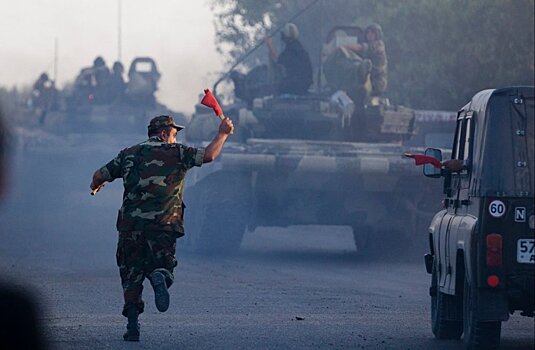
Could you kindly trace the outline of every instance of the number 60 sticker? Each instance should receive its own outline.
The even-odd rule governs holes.
[[[498,200],[495,200],[490,203],[489,208],[489,212],[493,217],[497,218],[502,217],[505,213],[506,209],[505,205],[502,201]]]

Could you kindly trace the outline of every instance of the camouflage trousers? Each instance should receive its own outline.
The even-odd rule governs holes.
[[[163,273],[166,278],[166,283],[169,288],[174,281],[173,270],[177,265],[177,261],[175,257],[176,247],[176,240],[179,235],[175,232],[163,231],[120,231],[119,236],[116,257],[122,283],[124,300],[124,305],[122,314],[126,316],[127,310],[135,306],[141,314],[144,309],[144,303],[142,299],[143,284],[145,277],[148,277],[153,271],[157,270]]]
[[[372,70],[371,74],[372,92],[371,94],[375,96],[382,96],[382,94],[386,91],[387,85],[387,73],[385,68],[381,67],[373,67]]]

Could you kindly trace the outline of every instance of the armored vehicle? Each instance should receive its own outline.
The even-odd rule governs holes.
[[[186,242],[196,249],[217,252],[238,250],[245,230],[253,231],[258,226],[325,225],[343,225],[352,227],[357,249],[360,253],[374,254],[380,252],[397,255],[425,236],[425,227],[441,201],[431,180],[423,186],[415,168],[401,156],[405,152],[424,152],[423,148],[404,145],[415,133],[415,111],[405,107],[390,105],[385,98],[370,98],[368,91],[370,67],[354,54],[348,56],[339,50],[345,42],[361,40],[362,31],[357,27],[336,27],[327,36],[328,54],[323,55],[325,64],[321,69],[322,82],[306,95],[275,94],[269,80],[270,66],[257,67],[246,75],[231,73],[237,102],[224,108],[225,114],[231,117],[236,127],[235,134],[229,139],[219,160],[209,167],[196,169],[188,176],[185,202],[190,208],[186,217]],[[218,121],[203,105],[198,107],[185,131],[187,140],[202,145],[211,140],[217,131]],[[355,89],[346,91],[339,89],[352,82]],[[343,72],[336,72],[337,65],[343,68]],[[356,77],[349,82],[345,76]]]
[[[430,291],[431,301],[432,331],[438,339],[459,338],[464,332],[464,342],[467,349],[496,349],[500,341],[501,323],[509,318],[509,314],[519,310],[522,315],[533,317],[535,280],[534,179],[534,103],[535,91],[533,87],[512,87],[478,92],[457,114],[457,125],[453,143],[452,159],[459,160],[458,173],[424,167],[425,175],[431,177],[444,177],[444,208],[435,215],[429,227],[430,253],[425,256],[426,269],[432,276]],[[426,153],[440,159],[442,155],[440,150],[428,149]]]
[[[54,100],[46,103],[47,108],[39,107],[34,103],[29,103],[30,108],[23,112],[28,115],[23,119],[40,121],[39,128],[56,132],[96,133],[113,129],[114,132],[143,133],[138,125],[146,125],[153,116],[163,114],[173,115],[178,123],[186,123],[186,118],[183,114],[171,111],[167,107],[156,100],[155,95],[161,75],[154,60],[149,57],[136,57],[131,63],[127,74],[128,80],[123,80],[122,73],[122,63],[118,70],[111,74],[106,66],[83,68],[73,82],[62,90],[55,91]]]

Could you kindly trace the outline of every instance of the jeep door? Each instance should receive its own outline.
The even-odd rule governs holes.
[[[468,165],[460,171],[451,174],[451,200],[448,201],[450,218],[447,226],[443,232],[441,229],[440,240],[443,245],[441,261],[443,275],[441,275],[441,291],[450,294],[455,294],[456,283],[458,270],[457,260],[459,256],[458,252],[462,253],[465,249],[469,249],[471,232],[472,232],[477,221],[475,213],[477,212],[477,202],[471,200],[469,192],[471,177],[471,173],[470,160],[472,156],[472,148],[475,123],[475,112],[462,110],[458,114],[456,130],[452,154],[452,159],[462,160]],[[460,266],[461,269],[465,267]]]

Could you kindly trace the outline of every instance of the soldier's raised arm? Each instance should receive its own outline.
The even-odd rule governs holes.
[[[216,159],[220,154],[223,146],[228,136],[232,134],[234,130],[234,127],[232,122],[227,116],[221,121],[218,132],[210,144],[206,147],[203,159],[203,163],[208,163]]]

